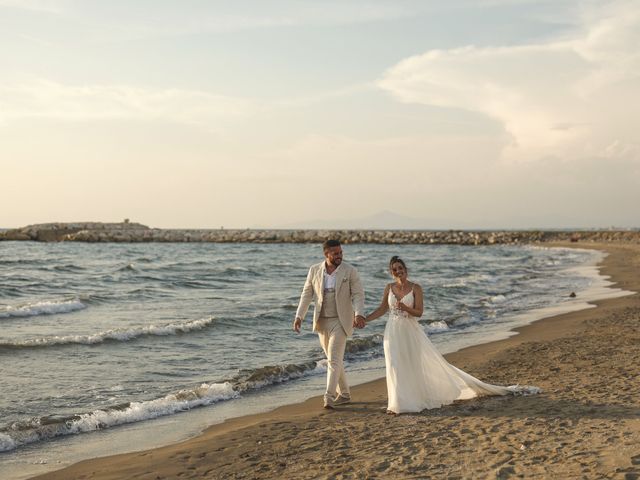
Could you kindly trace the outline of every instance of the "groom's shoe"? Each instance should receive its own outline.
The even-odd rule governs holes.
[[[324,399],[324,401],[323,408],[328,409],[334,409],[335,401],[330,397],[325,396]]]
[[[342,395],[342,394],[337,396],[333,403],[336,406],[341,405],[348,404],[352,401],[350,396]]]

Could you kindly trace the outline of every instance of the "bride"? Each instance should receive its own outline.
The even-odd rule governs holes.
[[[423,290],[419,284],[409,281],[407,267],[401,258],[395,256],[390,259],[389,268],[395,282],[386,286],[380,306],[365,318],[367,322],[377,319],[388,311],[390,312],[384,333],[384,348],[388,397],[387,413],[396,413],[419,412],[425,409],[438,408],[458,400],[468,399],[483,395],[497,395],[537,393],[539,389],[535,387],[498,386],[485,383],[449,364],[435,348],[418,322],[423,313]]]

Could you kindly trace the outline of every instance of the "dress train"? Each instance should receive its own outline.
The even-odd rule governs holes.
[[[388,410],[396,413],[419,412],[425,409],[437,408],[461,400],[487,395],[528,394],[538,393],[540,389],[536,387],[524,386],[501,386],[485,383],[448,363],[433,345],[417,319],[397,308],[398,301],[391,291],[388,299],[390,311],[384,334],[384,347],[388,396]],[[406,305],[413,305],[413,290],[401,299]]]

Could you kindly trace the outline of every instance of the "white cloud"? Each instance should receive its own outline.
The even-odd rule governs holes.
[[[40,80],[16,85],[0,84],[0,122],[18,118],[48,118],[70,121],[81,121],[117,118],[139,120],[155,120],[193,125],[210,129],[217,129],[224,123],[245,117],[258,108],[256,104],[247,99],[222,96],[200,91],[171,88],[163,89],[142,88],[123,85],[104,85],[70,86],[46,80]]]
[[[631,159],[640,160],[640,149],[635,134],[627,125],[640,122],[640,108],[630,108],[640,97],[640,11],[636,2],[617,2],[584,13],[584,30],[572,38],[553,42],[529,45],[481,48],[470,46],[447,50],[434,50],[403,60],[388,70],[377,84],[401,101],[476,111],[487,115],[501,122],[512,140],[503,150],[503,159],[510,161],[526,161],[549,157],[571,159],[588,156],[608,156],[615,152]]]

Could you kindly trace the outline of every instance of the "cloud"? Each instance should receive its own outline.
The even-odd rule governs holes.
[[[70,121],[85,121],[105,119],[123,119],[172,122],[198,126],[210,129],[217,129],[223,123],[247,117],[252,112],[259,108],[255,103],[247,99],[222,96],[201,91],[172,88],[162,89],[141,88],[123,85],[104,85],[70,86],[46,80],[39,80],[16,85],[0,84],[0,121],[5,121],[22,118],[45,118]]]
[[[537,160],[548,157],[571,159],[593,156],[609,157],[613,153],[640,161],[640,147],[629,124],[637,124],[640,120],[640,110],[637,106],[640,90],[640,12],[636,2],[612,2],[600,8],[585,11],[580,19],[584,27],[570,38],[543,43],[515,46],[477,47],[472,45],[448,50],[433,50],[405,59],[388,70],[378,82],[378,86],[402,102],[424,104],[479,112],[499,121],[511,138],[502,152],[503,160],[515,162]]]

